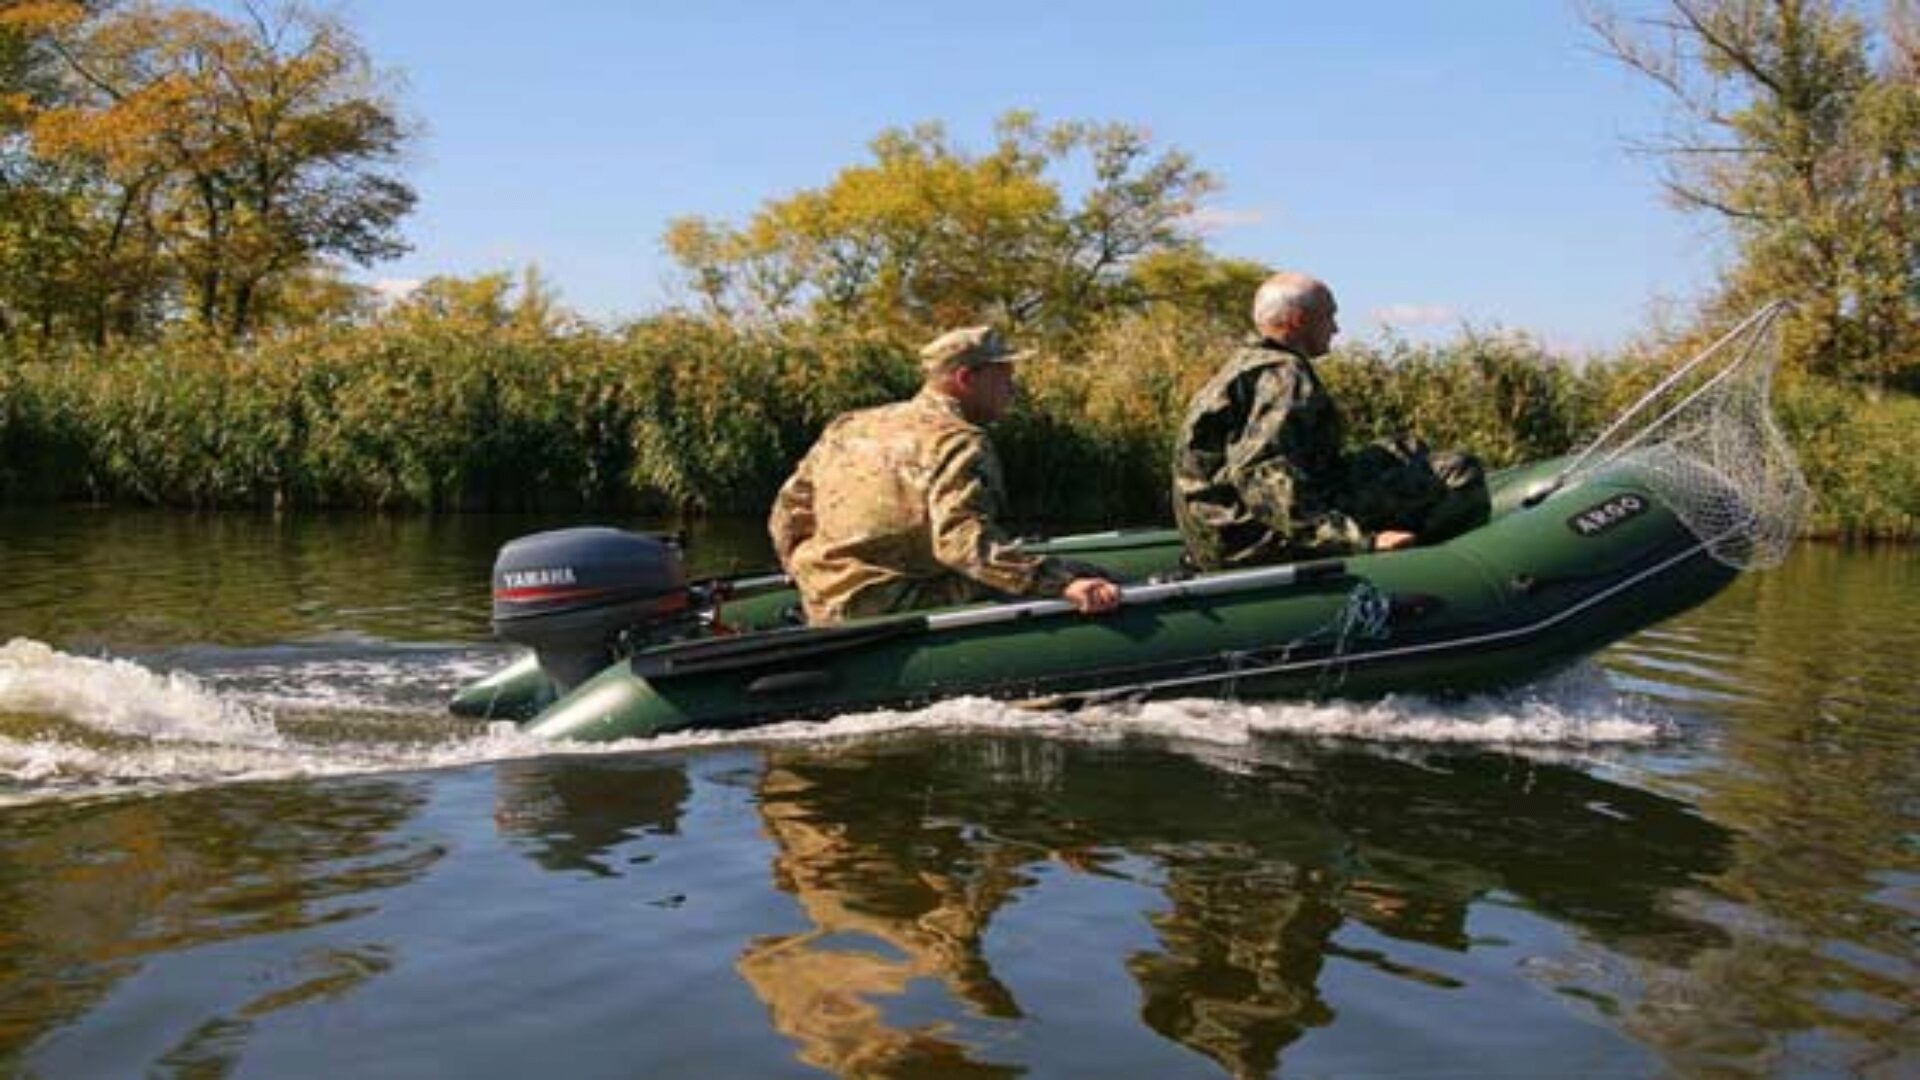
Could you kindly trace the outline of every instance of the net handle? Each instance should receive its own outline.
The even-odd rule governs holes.
[[[1767,321],[1753,332],[1739,358],[1723,368],[1707,381],[1619,446],[1603,460],[1601,464],[1612,461],[1641,441],[1649,434],[1659,429],[1665,422],[1746,365],[1764,342],[1771,322],[1780,312],[1770,305],[1759,314],[1768,315]],[[1595,439],[1595,446],[1601,440]],[[1779,308],[1784,311],[1784,303]]]
[[[1672,386],[1732,342],[1752,330],[1752,337],[1742,355],[1676,405],[1670,408],[1640,433],[1615,450],[1604,460],[1611,461],[1698,397],[1744,365],[1757,350],[1774,321],[1791,306],[1784,301],[1773,301],[1756,311],[1667,376],[1625,410],[1583,449],[1573,462],[1558,472],[1549,483],[1527,496],[1522,505],[1533,507],[1561,488],[1609,438],[1643,409]]]

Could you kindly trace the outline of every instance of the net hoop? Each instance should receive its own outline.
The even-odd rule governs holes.
[[[1812,497],[1788,441],[1775,422],[1770,405],[1772,381],[1779,359],[1777,324],[1788,305],[1776,301],[1760,309],[1659,382],[1594,438],[1550,484],[1548,494],[1580,479],[1610,475],[1625,476],[1649,488],[1722,563],[1743,570],[1777,566],[1798,536]]]

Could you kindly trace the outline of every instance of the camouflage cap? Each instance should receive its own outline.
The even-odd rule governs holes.
[[[923,370],[930,373],[961,368],[975,368],[991,363],[1009,363],[1032,356],[1031,352],[1015,352],[997,330],[989,326],[976,326],[948,331],[919,350]]]

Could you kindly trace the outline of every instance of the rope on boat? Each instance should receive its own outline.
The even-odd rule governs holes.
[[[1361,578],[1347,594],[1341,607],[1322,625],[1279,646],[1254,652],[1233,650],[1220,653],[1226,669],[1222,696],[1229,700],[1237,700],[1238,681],[1244,668],[1261,669],[1276,652],[1280,664],[1288,663],[1297,649],[1329,641],[1331,646],[1327,656],[1321,661],[1319,691],[1335,689],[1344,681],[1346,666],[1343,662],[1354,643],[1385,640],[1391,635],[1392,603],[1389,595],[1367,580]]]
[[[1321,667],[1317,690],[1323,692],[1337,688],[1344,682],[1348,669],[1344,662],[1354,642],[1383,640],[1390,636],[1392,608],[1390,596],[1363,578],[1350,590],[1342,607],[1326,629],[1331,629],[1334,635],[1331,651]]]
[[[1343,655],[1350,640],[1357,638],[1364,640],[1381,640],[1389,635],[1392,609],[1391,598],[1367,580],[1362,579],[1350,591],[1343,609],[1337,617],[1337,635],[1334,652],[1336,656]]]

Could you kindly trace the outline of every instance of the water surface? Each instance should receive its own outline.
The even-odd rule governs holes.
[[[547,523],[517,518],[272,518],[72,510],[0,512],[0,1072],[47,1076],[180,1075],[764,1076],[1761,1075],[1912,1075],[1920,1066],[1914,935],[1920,924],[1919,557],[1815,547],[1552,683],[1498,698],[1306,705],[1188,702],[1050,716],[973,700],[762,731],[563,750],[443,715],[448,692],[511,656],[486,636],[486,568],[499,541]],[[759,564],[765,546],[751,522],[693,537],[700,571]]]

